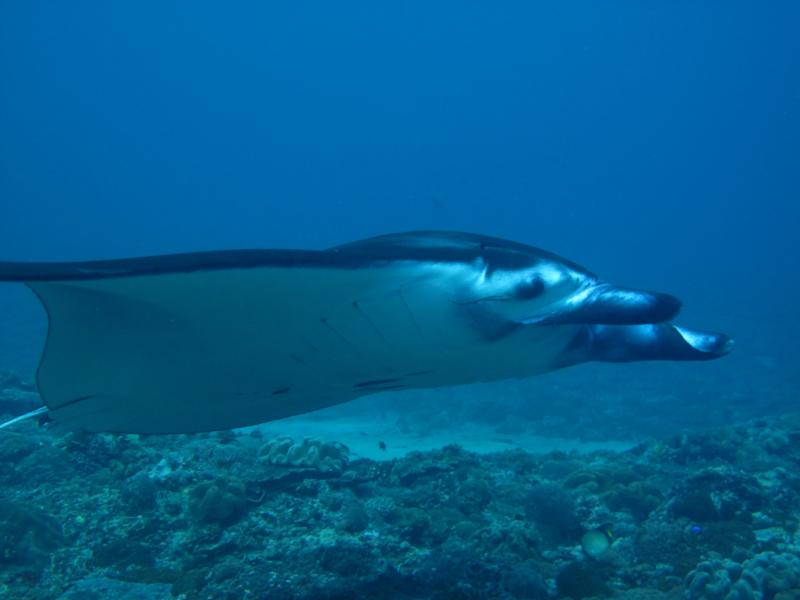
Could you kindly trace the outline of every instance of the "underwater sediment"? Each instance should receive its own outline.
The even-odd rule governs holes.
[[[188,600],[257,598],[322,599],[367,598],[667,598],[712,599],[755,598],[784,600],[800,597],[800,416],[788,416],[649,441],[626,451],[528,453],[520,450],[478,455],[453,446],[382,461],[351,457],[345,445],[311,439],[267,438],[258,432],[147,437],[80,433],[55,434],[29,421],[0,434],[0,597],[25,599],[184,598]]]

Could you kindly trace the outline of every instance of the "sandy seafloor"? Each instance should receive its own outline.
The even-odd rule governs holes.
[[[292,599],[398,598],[463,599],[500,598],[599,598],[800,599],[800,415],[787,411],[760,418],[744,410],[728,414],[711,403],[703,411],[704,426],[687,427],[672,395],[644,402],[642,410],[623,419],[621,405],[610,399],[587,418],[587,405],[566,405],[526,415],[499,400],[464,404],[469,391],[363,400],[339,408],[232,432],[195,435],[153,436],[59,433],[30,420],[0,433],[0,597],[38,600],[287,598]],[[30,382],[5,375],[0,401],[35,401]],[[486,387],[481,392],[519,396],[519,389]],[[556,391],[562,403],[571,396],[568,384]],[[671,411],[679,424],[659,429]],[[580,390],[579,375],[567,379]]]
[[[338,442],[348,446],[351,459],[362,458],[377,461],[400,459],[412,452],[423,452],[436,450],[448,445],[457,445],[468,452],[487,454],[519,449],[532,453],[543,453],[555,451],[587,453],[598,450],[622,451],[634,446],[635,442],[628,440],[586,441],[572,438],[550,437],[525,431],[498,432],[496,427],[474,423],[455,424],[450,428],[437,430],[421,435],[412,433],[398,426],[396,418],[391,416],[358,418],[352,415],[322,419],[301,416],[262,425],[241,432],[259,431],[267,437],[286,436],[301,440],[312,432],[315,439],[325,442]]]

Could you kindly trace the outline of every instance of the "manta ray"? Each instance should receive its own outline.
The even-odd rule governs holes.
[[[209,431],[252,425],[320,409],[369,394],[526,377],[590,361],[705,360],[721,357],[731,350],[734,342],[725,334],[691,330],[669,322],[680,310],[680,301],[671,295],[619,287],[603,281],[580,265],[532,246],[487,236],[456,232],[423,231],[380,236],[323,250],[230,250],[83,262],[0,262],[0,281],[24,282],[39,299],[48,316],[47,337],[35,379],[48,417],[63,427],[93,431],[159,434]]]

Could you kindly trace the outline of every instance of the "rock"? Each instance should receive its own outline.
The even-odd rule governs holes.
[[[720,515],[708,492],[707,491],[692,491],[681,497],[675,499],[672,505],[672,512],[675,517],[684,517],[692,521],[703,523],[718,520]]]
[[[533,519],[545,534],[552,539],[560,541],[570,541],[577,543],[581,530],[581,525],[576,513],[576,506],[573,497],[562,488],[552,484],[539,484],[530,489],[525,506],[526,515]]]
[[[556,586],[560,595],[577,600],[585,598],[607,596],[611,592],[605,581],[604,574],[596,564],[583,561],[574,561],[561,569],[556,577]]]
[[[190,510],[196,518],[207,523],[217,523],[225,526],[237,520],[244,514],[246,507],[245,486],[238,482],[217,479],[211,482],[204,482],[197,485],[190,491]]]
[[[0,439],[0,464],[6,465],[16,463],[41,448],[41,442],[27,434],[20,434],[8,430],[4,430]]]
[[[57,520],[43,510],[29,504],[10,500],[0,500],[0,564],[30,564],[40,568],[47,563],[49,555],[66,542],[61,527]]]
[[[141,472],[136,475],[128,479],[121,492],[122,499],[128,504],[128,510],[133,514],[141,514],[155,507],[158,487],[152,478],[148,477],[146,473]]]
[[[521,566],[510,571],[504,574],[502,578],[502,587],[511,597],[520,599],[541,600],[545,600],[549,598],[548,588],[541,574],[534,570],[526,567]]]
[[[88,577],[77,582],[67,591],[58,597],[58,600],[104,600],[112,598],[116,600],[164,600],[171,597],[171,586],[167,584],[145,584],[122,581],[101,577]]]
[[[366,529],[369,524],[369,517],[365,509],[361,506],[357,504],[353,504],[345,509],[343,512],[340,525],[343,530],[349,533],[357,533]]]
[[[456,503],[459,509],[466,515],[471,515],[480,514],[488,505],[492,499],[492,493],[490,488],[486,481],[475,478],[470,478],[461,484],[457,490]]]

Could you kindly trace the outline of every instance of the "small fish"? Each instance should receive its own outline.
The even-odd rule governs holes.
[[[386,443],[383,441],[379,441],[378,444],[379,449],[382,451],[386,451],[387,449]]]
[[[581,545],[583,550],[586,555],[594,559],[599,559],[607,552],[611,545],[612,540],[608,529],[596,529],[586,532],[581,539]]]

